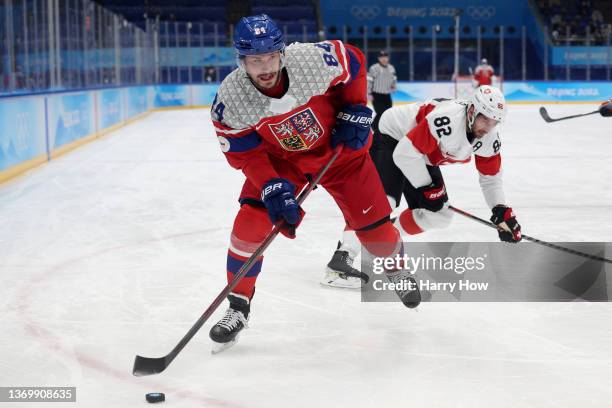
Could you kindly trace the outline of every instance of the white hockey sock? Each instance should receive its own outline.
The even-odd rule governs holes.
[[[355,258],[361,251],[361,244],[354,230],[344,230],[341,245],[339,250],[348,251],[350,257]]]

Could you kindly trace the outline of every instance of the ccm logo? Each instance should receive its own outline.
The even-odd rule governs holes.
[[[266,196],[275,190],[281,189],[282,187],[282,183],[275,183],[264,188],[264,189],[262,192],[262,198]]]
[[[428,199],[433,200],[437,199],[441,197],[445,194],[445,189],[444,187],[439,190],[435,192],[431,192],[428,197]]]
[[[364,124],[368,125],[372,124],[373,120],[371,117],[363,116],[352,115],[344,112],[339,112],[337,116],[338,119],[352,123]]]

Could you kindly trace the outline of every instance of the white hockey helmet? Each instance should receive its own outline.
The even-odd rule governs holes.
[[[501,90],[495,87],[487,85],[483,85],[476,89],[468,104],[468,108],[473,105],[474,109],[472,117],[468,119],[468,123],[469,129],[471,129],[476,118],[479,113],[491,119],[493,119],[501,123],[504,122],[507,112],[505,98]]]
[[[482,58],[481,63],[482,64],[486,64],[484,65],[488,64],[488,62],[486,58]]]

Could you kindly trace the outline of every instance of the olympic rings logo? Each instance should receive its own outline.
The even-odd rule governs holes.
[[[356,5],[351,7],[350,11],[353,16],[359,20],[370,20],[376,18],[380,13],[380,8],[377,6],[360,6]]]
[[[467,10],[467,14],[475,20],[487,20],[491,18],[496,14],[496,10],[494,6],[481,7],[469,6]]]

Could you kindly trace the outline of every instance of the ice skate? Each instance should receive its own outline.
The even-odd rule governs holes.
[[[244,329],[248,327],[248,321],[250,310],[250,303],[249,299],[243,296],[235,294],[229,294],[228,298],[230,305],[222,319],[211,328],[209,335],[213,342],[212,354],[217,354],[231,347],[237,343],[240,333]]]
[[[398,296],[404,305],[409,308],[415,308],[421,303],[421,294],[419,290],[417,282],[412,274],[405,270],[399,270],[397,271],[384,273],[388,280],[395,285],[395,290]]]
[[[360,289],[362,279],[359,277],[363,275],[360,271],[353,267],[354,259],[349,253],[350,252],[338,249],[334,253],[329,263],[327,264],[325,276],[320,282],[322,285],[326,286],[349,289]]]

